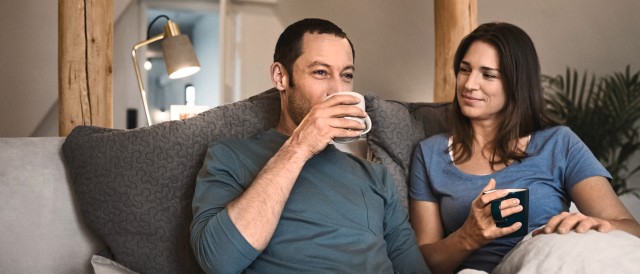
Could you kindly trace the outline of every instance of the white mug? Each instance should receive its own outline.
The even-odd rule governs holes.
[[[330,95],[325,98],[325,100],[333,96],[338,95],[350,95],[356,97],[360,99],[359,103],[354,105],[365,111],[365,101],[363,95],[356,92],[348,91],[340,91],[342,92],[337,92]],[[348,116],[344,118],[355,120],[360,122],[366,126],[362,133],[362,135],[366,134],[371,130],[372,124],[371,120],[368,116],[364,118]],[[359,137],[336,137],[332,139],[336,143],[349,143],[355,141],[359,139]]]

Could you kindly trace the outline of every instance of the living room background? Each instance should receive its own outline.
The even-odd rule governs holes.
[[[219,99],[221,104],[246,98],[271,87],[268,71],[274,45],[278,35],[286,25],[305,17],[322,17],[335,22],[345,29],[354,43],[356,51],[356,91],[373,93],[384,98],[406,101],[433,101],[434,53],[434,27],[433,0],[383,1],[330,0],[319,2],[289,0],[253,1],[230,0],[226,24],[233,32],[226,52],[228,60],[233,60],[233,66],[226,67],[225,90]],[[538,49],[544,74],[553,75],[563,73],[567,66],[599,75],[621,71],[628,65],[636,72],[640,67],[640,55],[637,50],[640,46],[640,19],[635,15],[640,8],[640,1],[622,0],[611,2],[591,0],[532,1],[495,0],[491,1],[478,1],[478,23],[493,21],[506,21],[520,26],[530,34]],[[3,65],[0,75],[3,85],[0,95],[0,137],[57,136],[58,56],[57,1],[19,0],[6,0],[0,3],[0,11],[4,36],[0,49]],[[171,2],[171,0],[114,0],[114,128],[124,128],[126,107],[141,107],[130,55],[131,46],[145,37],[139,9],[130,7],[152,2]],[[197,1],[178,1],[185,5]],[[639,178],[633,184],[640,185]]]

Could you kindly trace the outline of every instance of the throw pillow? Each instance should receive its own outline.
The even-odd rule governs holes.
[[[91,264],[93,268],[95,274],[138,274],[138,273],[130,270],[118,263],[111,260],[98,255],[94,255],[91,260]]]
[[[85,222],[106,244],[114,255],[114,260],[134,271],[142,273],[201,273],[190,246],[190,224],[192,220],[191,204],[197,174],[202,165],[207,148],[214,141],[226,138],[243,138],[275,126],[279,118],[280,100],[278,90],[273,89],[242,101],[214,108],[189,119],[162,123],[153,126],[130,130],[121,130],[84,126],[76,127],[66,139],[63,148],[64,157],[73,187],[78,206]]]
[[[449,103],[408,103],[382,99],[368,93],[365,97],[367,112],[372,121],[372,130],[366,135],[370,149],[372,160],[381,163],[387,167],[394,179],[399,194],[404,205],[408,206],[408,177],[411,158],[417,143],[433,135],[446,132],[447,128]]]

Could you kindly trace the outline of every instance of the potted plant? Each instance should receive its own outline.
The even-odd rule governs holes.
[[[627,186],[627,180],[640,170],[640,165],[633,164],[629,161],[640,149],[640,71],[632,74],[628,65],[626,70],[599,78],[594,75],[589,76],[585,71],[581,78],[576,71],[567,68],[565,76],[560,75],[553,77],[543,76],[542,81],[545,92],[545,97],[550,114],[560,123],[570,127],[583,141],[587,145],[597,158],[612,175],[611,185],[619,196],[630,192],[640,199],[639,190]]]

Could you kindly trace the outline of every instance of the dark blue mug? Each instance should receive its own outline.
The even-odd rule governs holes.
[[[525,188],[521,188],[517,189],[504,189],[508,191],[508,196],[491,201],[491,213],[497,227],[508,227],[519,221],[522,225],[521,228],[516,231],[500,238],[522,237],[528,234],[528,224],[529,194],[529,190]],[[520,202],[520,204],[523,208],[523,210],[508,216],[502,216],[500,208],[500,203],[504,200],[510,199],[512,198],[517,198]],[[497,190],[484,191],[484,194],[492,192]]]

